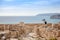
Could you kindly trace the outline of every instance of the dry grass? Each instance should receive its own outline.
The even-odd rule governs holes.
[[[5,38],[9,38],[14,37],[14,38],[25,37],[30,33],[37,33],[35,34],[39,36],[38,37],[42,38],[43,40],[43,38],[48,39],[51,37],[57,37],[55,38],[60,37],[60,30],[59,32],[60,28],[60,24],[54,24],[53,27],[51,23],[44,25],[46,24],[23,24],[25,23],[18,25],[20,24],[0,24],[0,31],[4,31],[9,30],[9,32],[8,32],[5,34],[3,34],[7,37]],[[1,38],[1,37],[0,36],[0,38]],[[37,39],[38,39],[38,38],[37,37]]]

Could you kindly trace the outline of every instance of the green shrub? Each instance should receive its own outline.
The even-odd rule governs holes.
[[[58,40],[55,38],[50,38],[50,40]]]

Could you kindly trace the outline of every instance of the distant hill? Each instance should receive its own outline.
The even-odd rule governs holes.
[[[56,15],[60,15],[60,13],[47,13],[43,14],[39,14],[35,16],[51,16]]]
[[[48,13],[44,14],[39,14],[35,16],[50,16],[50,19],[60,19],[60,13]]]
[[[49,18],[51,19],[60,19],[60,14],[56,14],[58,15],[54,15]]]

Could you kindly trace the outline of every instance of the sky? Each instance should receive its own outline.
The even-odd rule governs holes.
[[[38,14],[51,13],[60,13],[60,0],[0,0],[0,16],[34,16]]]

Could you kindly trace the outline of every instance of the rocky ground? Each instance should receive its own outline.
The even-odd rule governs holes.
[[[21,26],[13,25],[12,27],[11,25],[9,27],[6,26],[7,28],[4,28],[4,31],[3,31],[3,28],[2,28],[3,26],[2,27],[0,25],[1,29],[0,29],[0,40],[60,40],[60,24],[59,23],[58,24],[53,24],[53,25],[52,24],[46,24],[46,25],[45,24],[39,24],[37,25],[37,24],[34,24],[34,25],[33,24],[27,24],[23,26],[20,25]],[[5,27],[5,26],[4,27]],[[2,31],[1,30],[2,30]]]

